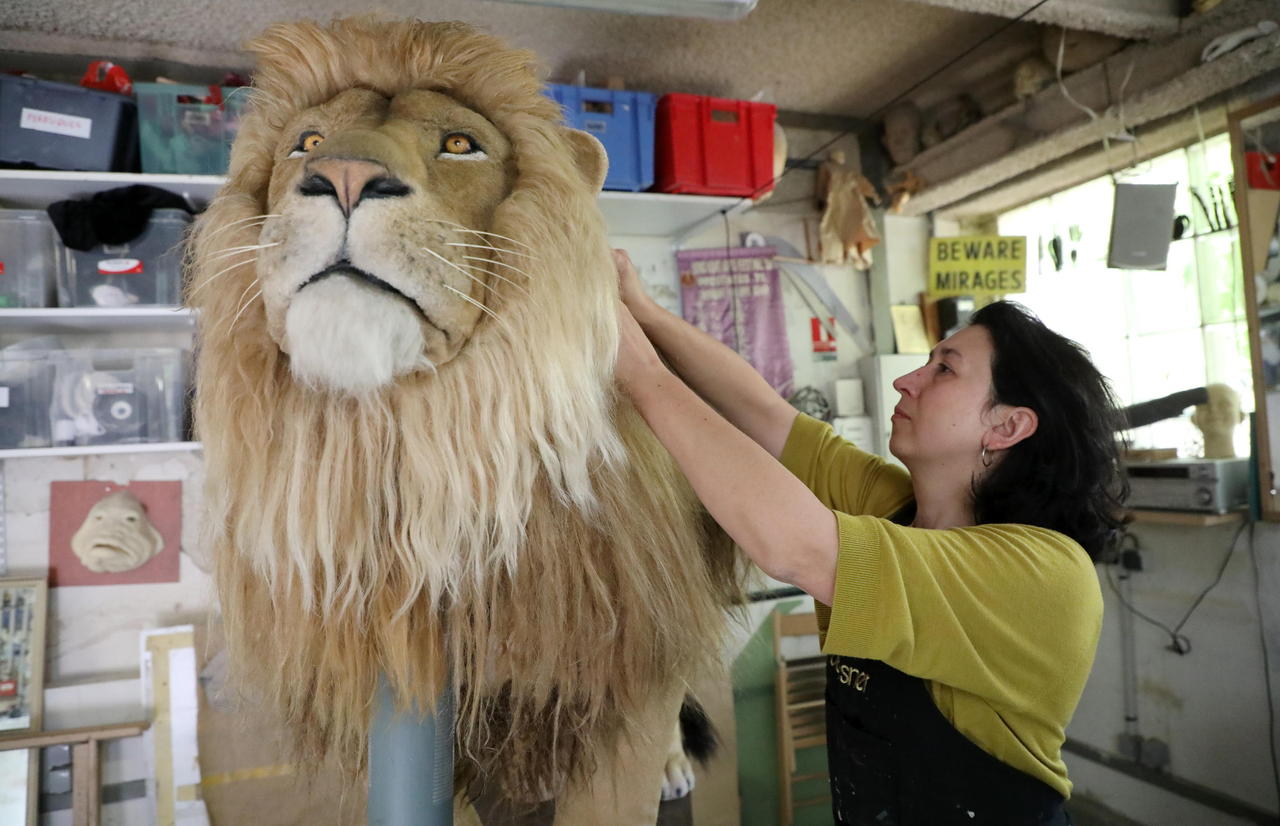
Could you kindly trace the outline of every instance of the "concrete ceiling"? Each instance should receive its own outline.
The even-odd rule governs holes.
[[[65,72],[80,71],[83,57],[111,58],[133,70],[136,81],[160,71],[199,83],[217,79],[190,67],[248,67],[238,45],[273,22],[300,18],[327,19],[335,15],[371,10],[394,16],[465,20],[540,54],[555,81],[569,81],[583,69],[589,84],[602,85],[608,76],[624,77],[628,88],[658,92],[681,91],[747,99],[759,93],[785,110],[866,118],[934,69],[1010,21],[997,16],[900,0],[762,0],[744,21],[727,22],[651,17],[512,4],[487,0],[297,0],[219,0],[112,0],[0,0],[0,68],[23,68],[50,73],[57,54]],[[923,106],[962,90],[974,95],[988,113],[1011,101],[1011,66],[1038,49],[1040,26],[1020,22],[912,96]]]

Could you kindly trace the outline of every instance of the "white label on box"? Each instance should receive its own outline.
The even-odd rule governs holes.
[[[9,407],[9,388],[0,386],[0,409],[7,408]]]
[[[107,383],[96,386],[96,395],[111,395],[132,394],[134,391],[134,384],[122,382],[120,383]]]
[[[144,272],[143,262],[138,259],[119,258],[100,260],[97,265],[98,273],[102,275],[139,274]]]
[[[21,111],[20,128],[33,130],[86,139],[91,138],[92,119],[24,107]]]

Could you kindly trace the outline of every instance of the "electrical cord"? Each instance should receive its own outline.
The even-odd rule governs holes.
[[[1280,809],[1280,763],[1277,759],[1275,720],[1275,711],[1270,670],[1270,660],[1262,609],[1261,578],[1254,541],[1254,525],[1251,521],[1249,525],[1249,536],[1248,545],[1255,581],[1255,597],[1259,620],[1259,630],[1264,668],[1264,678],[1268,716],[1268,744],[1272,767],[1272,777],[1277,796],[1277,805]]]
[[[1181,630],[1207,596],[1221,581],[1239,543],[1239,539],[1246,529],[1250,529],[1252,538],[1252,521],[1246,517],[1235,533],[1212,582],[1199,593],[1188,609],[1174,627],[1170,627],[1139,610],[1121,594],[1114,581],[1109,565],[1106,576],[1110,588],[1124,607],[1138,617],[1167,633],[1170,637],[1170,643],[1166,648],[1180,655],[1185,655],[1191,652],[1191,640]],[[1121,547],[1128,538],[1133,540],[1132,552],[1137,553],[1140,549],[1136,536],[1126,531],[1121,536],[1120,543]]]

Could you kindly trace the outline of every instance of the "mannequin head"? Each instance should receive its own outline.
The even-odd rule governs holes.
[[[922,118],[920,110],[911,101],[904,101],[889,109],[884,118],[884,132],[882,141],[894,164],[900,166],[911,160],[920,150],[920,137]]]
[[[1239,395],[1234,389],[1224,384],[1211,384],[1206,389],[1210,397],[1207,402],[1196,406],[1191,418],[1192,423],[1200,430],[1204,438],[1204,458],[1235,458],[1234,441],[1235,428],[1245,419],[1241,409]]]

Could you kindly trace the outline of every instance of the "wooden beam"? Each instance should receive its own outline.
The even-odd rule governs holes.
[[[48,732],[22,732],[0,736],[0,751],[18,749],[40,748],[58,745],[64,745],[138,736],[148,729],[150,724],[144,721],[98,726],[91,726]]]
[[[1027,15],[1026,21],[1080,30],[1092,31],[1129,39],[1143,39],[1170,34],[1177,31],[1180,21],[1178,0],[1057,0],[1044,5]],[[1023,14],[1031,4],[1028,0],[916,0],[930,5],[1009,18],[1015,18]]]
[[[937,210],[1055,162],[1083,148],[1102,144],[1103,138],[1165,118],[1280,68],[1280,32],[1255,40],[1208,64],[1200,63],[1200,52],[1213,38],[1266,19],[1273,0],[1242,0],[1220,7],[1223,13],[1206,15],[1181,35],[1156,42],[1132,46],[1097,65],[1066,78],[1065,85],[1073,98],[1098,113],[1094,119],[1068,100],[1056,83],[1031,98],[987,118],[941,144],[928,149],[900,168],[926,181],[926,188],[906,203],[905,214],[918,215]]]

